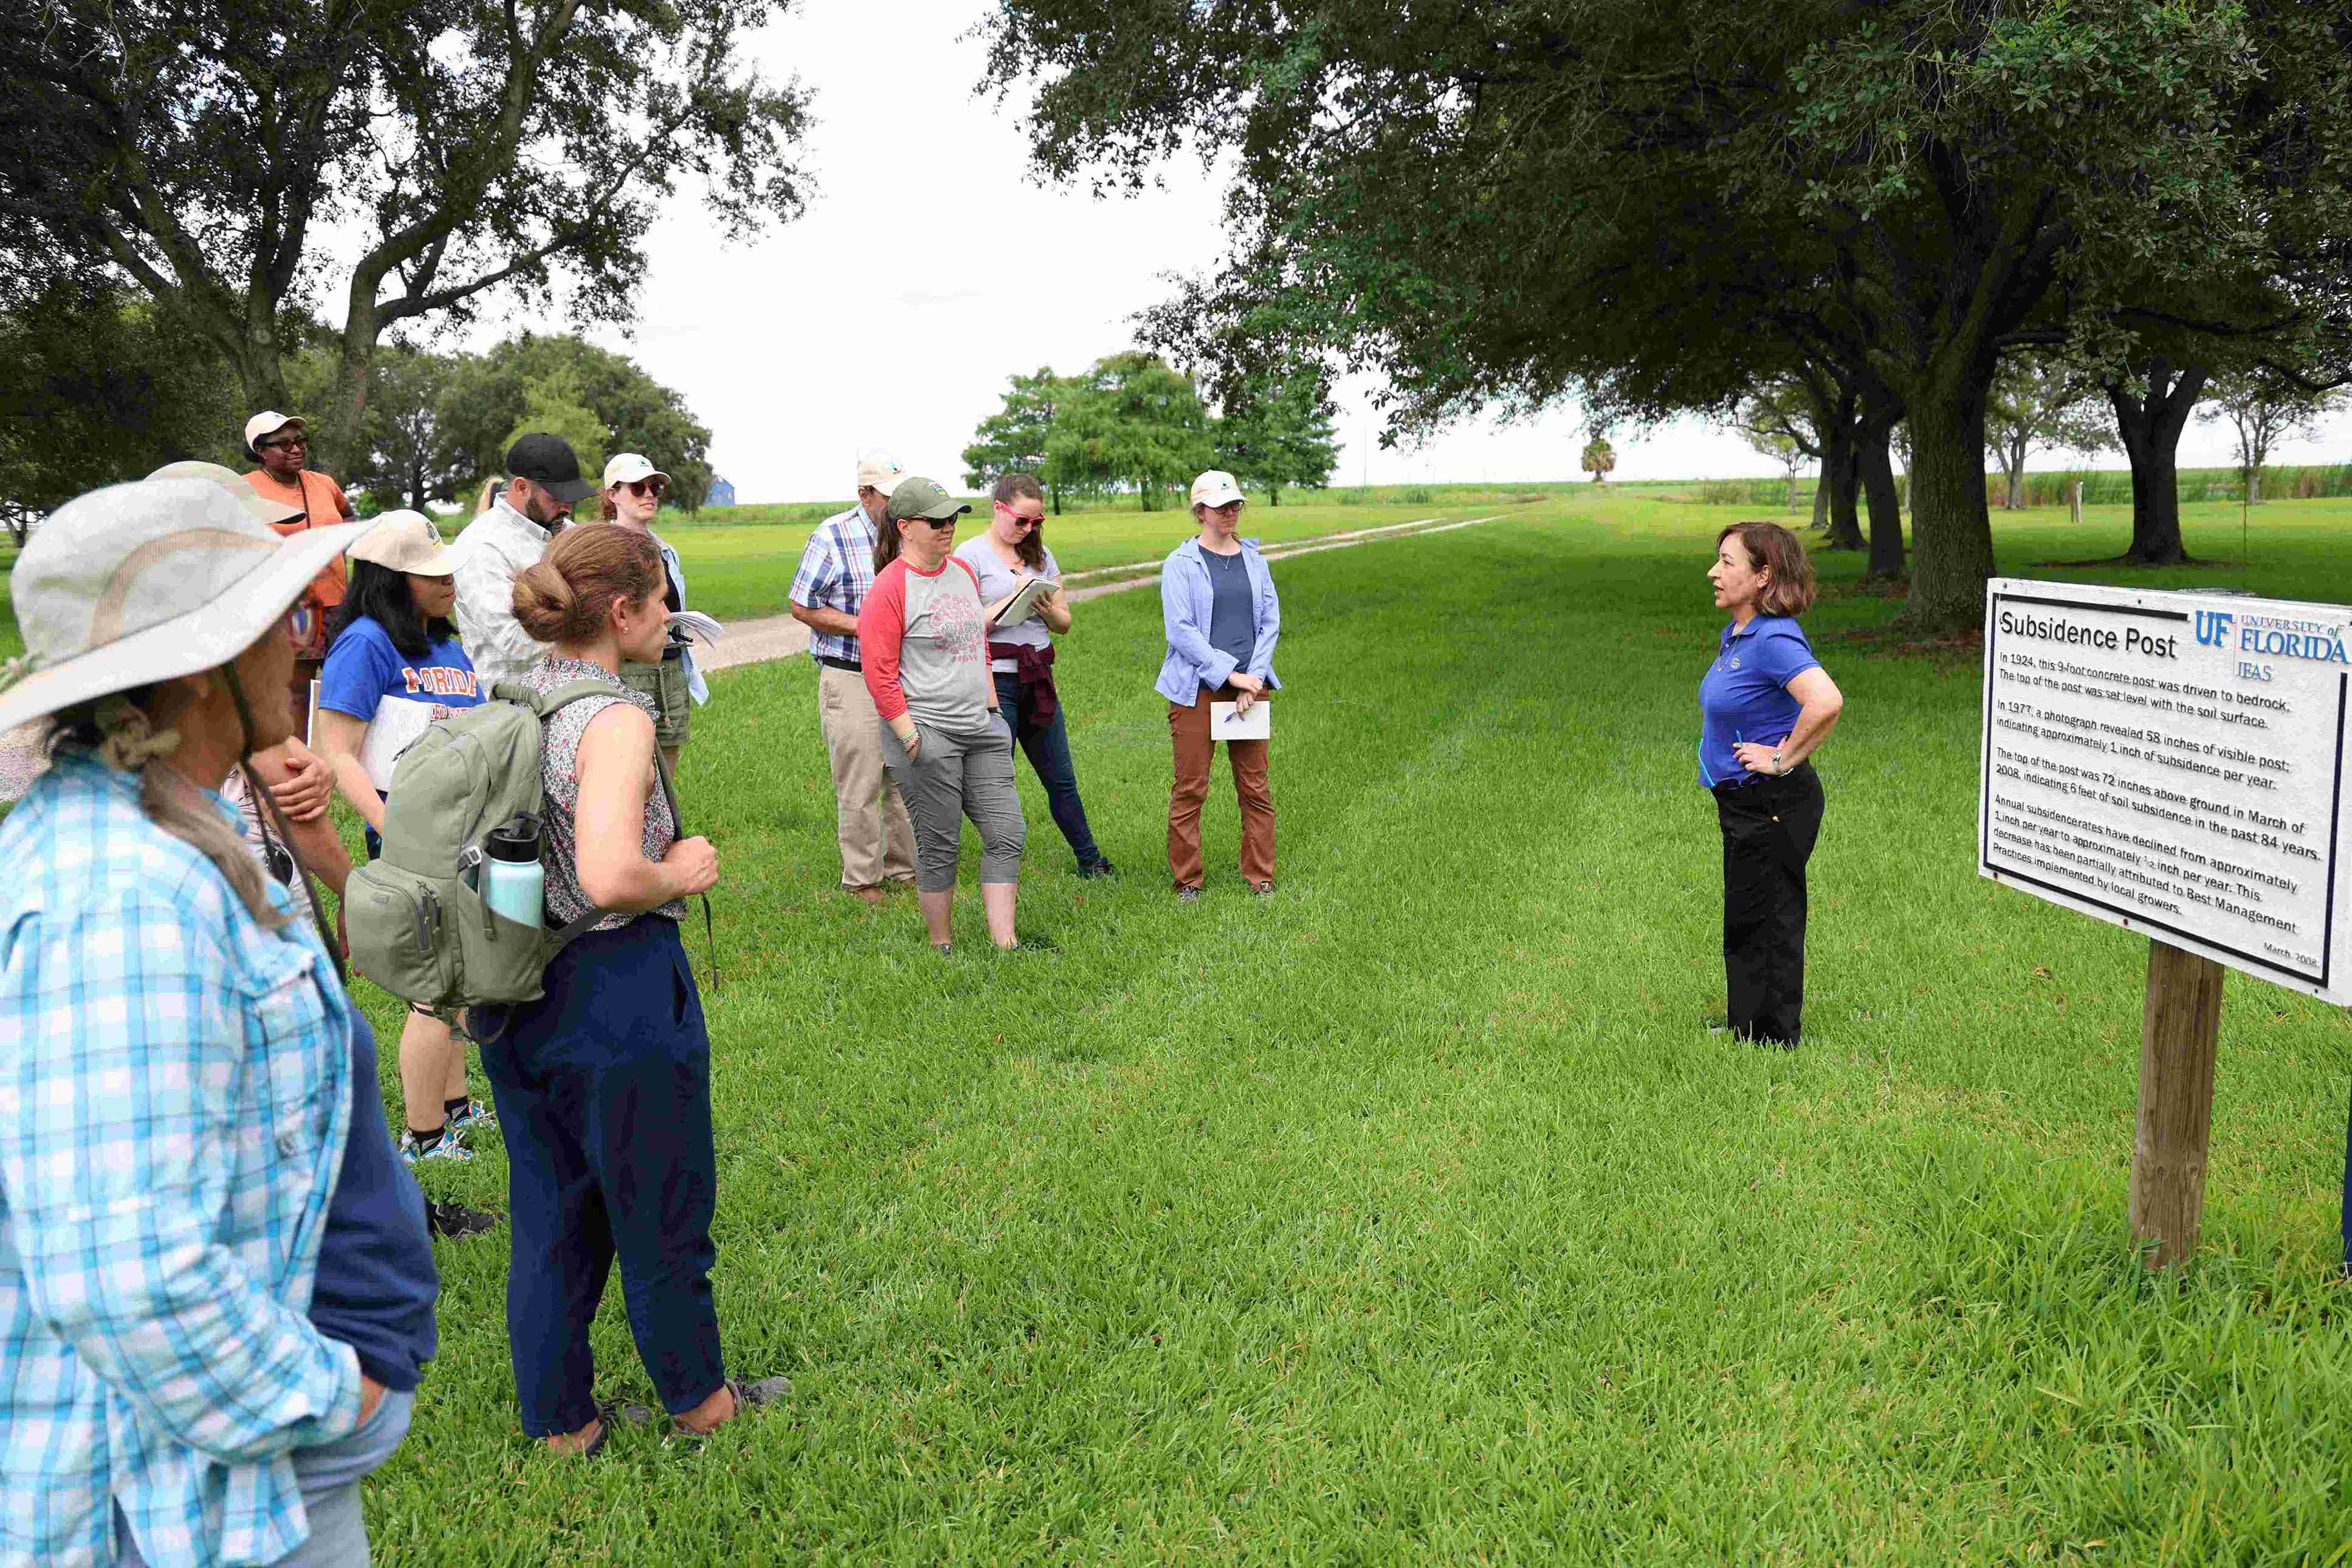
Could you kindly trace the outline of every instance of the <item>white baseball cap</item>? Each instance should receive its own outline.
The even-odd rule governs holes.
[[[857,471],[857,485],[860,491],[870,487],[887,496],[908,476],[901,465],[888,454],[878,450],[869,454],[861,460]]]
[[[1190,493],[1190,504],[1217,507],[1246,499],[1231,473],[1219,470],[1202,472],[1192,483]]]
[[[282,539],[212,479],[174,478],[110,486],[75,498],[47,520],[19,553],[9,582],[27,653],[0,672],[0,732],[85,701],[226,664],[283,617],[316,575],[366,530],[366,523],[313,528]]]
[[[604,469],[601,489],[608,491],[615,485],[657,478],[666,485],[671,482],[670,476],[654,467],[648,458],[640,454],[625,452],[614,456],[608,461]]]
[[[298,416],[289,416],[275,411],[262,411],[248,419],[245,426],[245,445],[249,450],[262,437],[289,427],[298,432],[307,431],[307,421]]]
[[[352,560],[373,563],[404,574],[431,577],[454,576],[456,559],[446,547],[436,524],[425,513],[403,508],[382,514],[348,550]]]
[[[243,476],[225,466],[199,460],[185,460],[165,465],[147,476],[148,479],[202,479],[225,486],[247,510],[264,523],[273,524],[307,517],[306,508],[264,498]]]

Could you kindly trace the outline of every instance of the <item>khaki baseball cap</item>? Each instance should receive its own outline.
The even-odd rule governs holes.
[[[661,480],[666,485],[670,482],[670,476],[656,468],[648,458],[638,453],[624,452],[608,460],[603,472],[601,489],[609,490],[615,485],[654,479]]]
[[[870,487],[888,496],[907,476],[901,465],[886,452],[877,451],[869,454],[860,461],[857,471],[857,485],[860,491]]]
[[[261,437],[289,428],[299,433],[307,431],[307,423],[302,417],[287,416],[278,412],[267,410],[257,414],[247,420],[244,428],[245,445],[250,450]]]
[[[922,477],[909,477],[902,479],[889,494],[885,514],[892,521],[903,521],[918,517],[941,521],[971,511],[971,506],[955,500],[937,481]]]
[[[454,575],[456,560],[445,545],[436,524],[424,513],[404,508],[385,513],[348,551],[353,560],[370,562],[404,574],[431,577]]]
[[[1192,484],[1190,495],[1191,504],[1218,507],[1246,499],[1231,473],[1219,470],[1202,472]]]

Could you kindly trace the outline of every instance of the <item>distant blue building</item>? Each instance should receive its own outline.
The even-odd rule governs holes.
[[[730,507],[737,504],[736,489],[732,483],[722,477],[714,475],[705,504],[713,507]]]

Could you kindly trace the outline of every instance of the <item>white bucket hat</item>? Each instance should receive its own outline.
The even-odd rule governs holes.
[[[1246,500],[1231,473],[1218,470],[1202,472],[1192,483],[1190,493],[1191,504],[1221,507],[1234,501]]]
[[[436,524],[426,514],[403,508],[382,514],[348,550],[352,560],[374,563],[397,572],[428,577],[454,575],[457,561],[445,544]]]
[[[262,497],[240,474],[223,465],[198,460],[185,460],[168,464],[147,476],[150,480],[193,478],[206,479],[224,486],[251,515],[268,525],[306,518],[307,509]]]
[[[0,732],[100,697],[222,666],[242,652],[287,613],[308,584],[369,526],[351,524],[308,530],[283,540],[211,479],[176,478],[117,485],[87,493],[64,505],[36,531],[11,572],[10,586],[27,652],[0,668]]]
[[[610,490],[614,485],[658,478],[666,485],[671,482],[671,477],[655,467],[648,458],[638,453],[625,452],[613,457],[604,467],[601,489]]]

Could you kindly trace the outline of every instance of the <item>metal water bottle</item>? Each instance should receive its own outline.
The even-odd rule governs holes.
[[[484,897],[490,909],[509,920],[535,929],[543,928],[544,872],[540,858],[540,824],[530,815],[519,815],[491,830],[483,840],[487,855]]]

